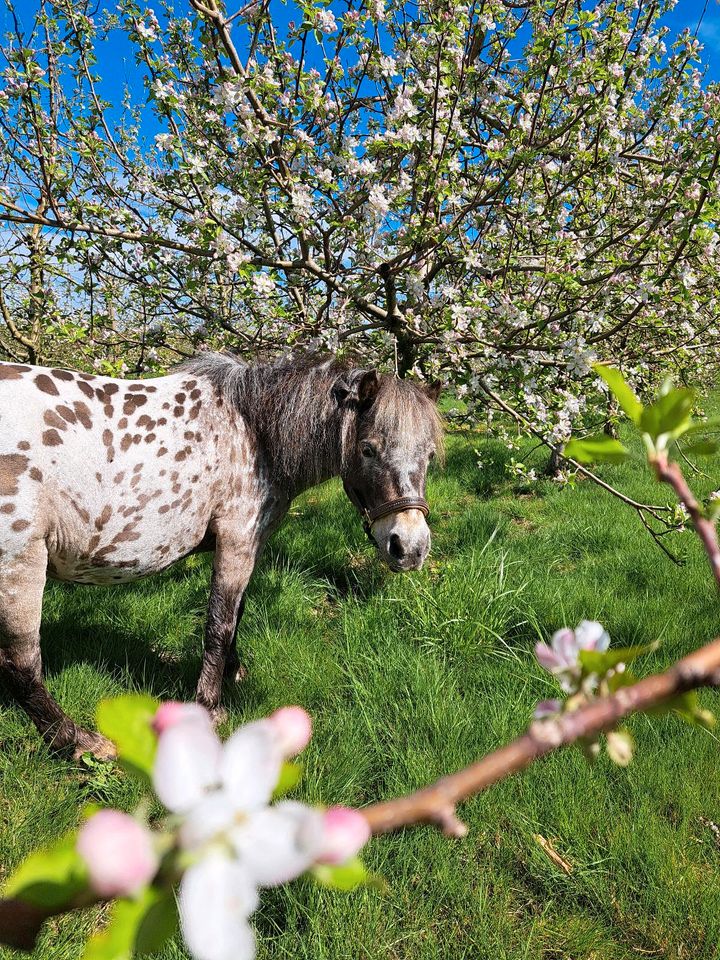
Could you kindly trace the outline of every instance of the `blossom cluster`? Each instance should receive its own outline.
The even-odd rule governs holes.
[[[179,913],[184,940],[195,960],[241,960],[255,956],[254,935],[248,919],[257,906],[259,889],[289,882],[318,864],[341,864],[354,857],[370,836],[369,825],[360,812],[342,807],[320,810],[289,799],[271,803],[286,761],[304,749],[311,736],[311,719],[301,707],[284,707],[267,718],[240,727],[224,744],[219,740],[207,711],[199,705],[170,702],[160,705],[152,722],[159,739],[152,771],[152,786],[171,818],[164,830],[154,830],[134,817],[116,810],[100,810],[87,820],[78,834],[77,850],[86,865],[92,890],[101,898],[135,898],[152,883],[170,882],[179,874]]]

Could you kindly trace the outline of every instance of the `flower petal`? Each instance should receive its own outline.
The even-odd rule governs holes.
[[[319,811],[293,801],[285,801],[252,813],[245,822],[231,831],[229,838],[241,861],[259,886],[272,886],[288,882],[303,873],[315,862],[323,841],[323,818]]]
[[[257,906],[257,892],[246,871],[240,864],[220,855],[213,855],[190,867],[181,880],[179,903],[182,931],[187,947],[195,960],[252,960],[255,954],[255,938],[247,919]]]
[[[236,805],[232,796],[227,791],[220,789],[207,794],[186,814],[179,831],[179,837],[180,845],[186,850],[196,850],[227,832],[236,820]]]
[[[117,810],[105,809],[94,814],[80,829],[77,841],[77,850],[87,866],[91,887],[99,896],[108,898],[133,896],[152,880],[159,866],[159,858],[154,847],[152,834],[147,828],[132,817]]]
[[[283,758],[278,738],[271,724],[265,720],[246,725],[238,729],[224,745],[220,770],[223,786],[232,796],[237,810],[253,810],[265,805],[269,800],[280,776]]]
[[[212,727],[212,722],[208,710],[198,703],[189,703],[174,701],[166,701],[161,704],[155,714],[153,721],[153,727],[156,733],[160,735],[179,722],[192,721]]]
[[[535,648],[535,655],[540,665],[548,671],[553,672],[561,668],[563,665],[557,653],[548,647],[548,645],[542,642],[538,642]]]
[[[307,746],[312,734],[312,721],[310,715],[300,706],[288,706],[276,710],[268,719],[278,738],[283,757],[291,757],[297,755]]]
[[[206,790],[218,784],[222,746],[211,725],[197,722],[194,718],[180,721],[161,734],[153,770],[153,785],[160,800],[168,809],[176,813],[186,813],[201,800]]]
[[[555,715],[561,710],[562,704],[560,700],[556,699],[540,701],[536,706],[533,715],[535,719],[540,719]]]
[[[574,666],[577,662],[578,647],[574,631],[569,628],[563,628],[553,634],[551,641],[552,648],[560,658],[560,667],[567,667]]]
[[[317,859],[321,863],[337,864],[344,863],[357,854],[370,838],[371,834],[370,824],[360,811],[350,808],[337,806],[329,809],[325,812],[323,819],[323,840],[321,849]]]
[[[591,650],[592,649],[602,652],[607,650],[610,643],[610,639],[609,635],[601,623],[594,621],[583,620],[578,626],[575,631],[576,640],[579,649]]]

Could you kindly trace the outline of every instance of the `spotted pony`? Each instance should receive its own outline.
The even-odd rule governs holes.
[[[193,551],[215,551],[197,700],[219,714],[223,676],[237,676],[240,669],[235,636],[245,590],[263,546],[300,492],[339,474],[384,562],[397,571],[419,569],[430,550],[425,483],[428,461],[442,445],[441,423],[432,392],[376,371],[349,368],[335,360],[298,356],[278,363],[247,365],[228,355],[204,354],[168,375],[152,380],[126,381],[59,369],[0,362],[0,676],[52,748],[109,757],[113,748],[102,736],[76,726],[50,695],[42,680],[40,642],[41,607],[46,578],[85,584],[115,584],[160,572]]]

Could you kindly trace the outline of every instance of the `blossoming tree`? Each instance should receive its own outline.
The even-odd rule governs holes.
[[[39,0],[36,19],[14,15],[0,100],[3,241],[0,346],[12,358],[94,363],[108,372],[164,366],[201,346],[227,345],[247,355],[294,346],[358,348],[371,360],[425,376],[449,378],[477,414],[500,398],[555,444],[568,438],[572,422],[607,419],[605,394],[587,384],[593,357],[614,357],[641,389],[662,369],[701,376],[711,368],[718,337],[717,246],[720,93],[703,79],[700,44],[689,32],[671,39],[661,22],[670,2],[603,0],[594,4],[436,0],[411,5],[395,0],[333,6],[296,3],[282,11],[266,0],[230,10],[215,0],[177,0],[157,12],[137,0],[122,0],[112,12],[100,14],[89,1]],[[117,91],[108,87],[107,36],[122,37],[133,51],[139,76],[119,107]]]
[[[301,707],[287,707],[235,731],[224,745],[218,740],[207,712],[197,704],[157,703],[148,696],[132,695],[100,703],[97,720],[101,730],[116,743],[120,762],[151,786],[168,815],[149,826],[145,804],[132,817],[120,811],[89,809],[80,828],[26,860],[5,883],[0,902],[0,943],[32,950],[42,923],[51,916],[107,900],[115,901],[108,925],[89,940],[82,960],[123,960],[157,950],[175,931],[178,915],[185,942],[194,960],[252,960],[256,942],[248,919],[258,905],[258,889],[288,882],[310,870],[318,881],[347,891],[369,879],[357,854],[373,834],[421,823],[432,823],[456,839],[468,832],[456,812],[457,804],[559,748],[576,742],[590,758],[599,753],[603,733],[609,758],[622,767],[631,761],[634,747],[629,733],[616,725],[634,711],[675,712],[696,725],[713,726],[714,716],[698,704],[697,688],[720,685],[720,638],[698,649],[663,673],[638,680],[627,666],[657,645],[610,649],[610,637],[599,622],[583,621],[576,628],[557,631],[549,643],[536,644],[536,660],[556,677],[565,697],[537,704],[534,721],[523,736],[463,769],[411,794],[354,810],[342,807],[321,810],[279,798],[298,783],[302,769],[290,761],[311,739],[311,720]],[[707,554],[716,584],[720,587],[720,548],[715,527],[719,503],[699,504],[672,456],[679,438],[695,435],[698,452],[717,452],[717,441],[696,438],[718,424],[692,420],[693,392],[665,385],[654,402],[644,407],[617,370],[605,368],[599,372],[625,413],[638,428],[657,479],[670,485],[686,509]],[[567,450],[580,460],[616,460],[628,454],[620,442],[603,434],[596,439],[571,441]]]

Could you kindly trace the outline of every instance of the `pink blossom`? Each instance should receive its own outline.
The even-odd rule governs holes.
[[[276,710],[268,719],[279,742],[280,748],[284,756],[291,757],[296,755],[306,748],[312,734],[312,721],[310,715],[300,706],[288,706]]]
[[[80,829],[77,842],[77,850],[87,866],[92,889],[100,896],[109,898],[131,896],[137,893],[152,880],[159,866],[159,858],[154,848],[152,836],[149,830],[130,816],[119,811],[109,809],[100,811],[91,817]]]
[[[367,819],[358,811],[347,807],[336,806],[327,810],[323,819],[324,834],[321,849],[317,859],[319,863],[336,864],[343,863],[355,855],[370,840],[371,832]]]
[[[210,724],[210,718],[205,708],[198,704],[192,703],[184,703],[176,701],[166,701],[160,705],[153,720],[153,730],[159,735],[182,721],[190,720]]]

